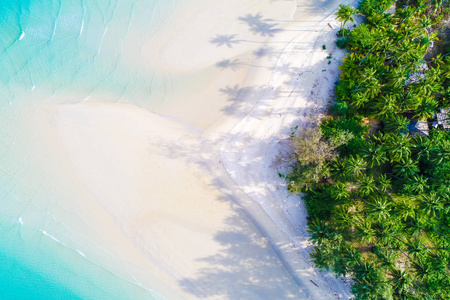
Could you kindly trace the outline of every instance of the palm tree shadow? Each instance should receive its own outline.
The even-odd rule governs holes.
[[[281,31],[283,31],[279,28],[274,27],[278,25],[277,23],[273,24],[265,23],[260,23],[250,28],[251,31],[255,34],[262,35],[260,36],[267,37],[272,37],[277,33]]]
[[[280,272],[280,264],[276,257],[271,255],[272,249],[263,237],[255,233],[244,218],[237,214],[226,219],[225,229],[216,233],[214,239],[220,246],[220,250],[212,255],[198,259],[198,263],[206,266],[199,270],[195,276],[184,278],[179,282],[181,287],[187,292],[192,294],[201,299],[218,297],[225,299],[295,299],[299,297],[291,292],[298,289],[293,281],[282,272]]]
[[[210,43],[215,44],[216,44],[216,47],[224,46],[224,45],[228,47],[228,48],[232,48],[234,44],[238,44],[241,43],[241,40],[236,39],[237,35],[235,34],[229,35],[223,34],[225,35],[216,35],[216,37],[212,38],[211,37]]]
[[[273,47],[262,47],[252,52],[253,55],[259,58],[266,57],[270,59],[276,58],[280,55],[280,51],[276,51]]]
[[[279,95],[280,91],[270,86],[258,86],[240,87],[239,85],[227,86],[218,90],[227,97],[227,101],[232,102],[221,110],[228,115],[235,116],[237,111],[244,113],[248,112],[254,105],[253,101],[271,101]]]
[[[260,23],[264,22],[263,17],[261,14],[262,13],[258,13],[254,15],[250,14],[248,14],[242,17],[240,17],[237,19],[245,23],[249,26],[252,27]]]
[[[248,14],[242,17],[240,17],[237,19],[245,23],[249,26],[250,31],[251,31],[255,34],[265,37],[272,37],[277,33],[283,30],[275,27],[279,24],[277,23],[270,22],[273,20],[267,19],[263,19],[262,13],[258,13],[254,15]]]
[[[234,102],[239,101],[248,97],[254,92],[254,88],[252,87],[239,87],[239,85],[236,85],[232,86],[227,86],[224,88],[219,89],[220,92],[228,97],[226,101],[230,101]]]
[[[220,68],[224,69],[228,68],[234,71],[236,71],[241,68],[243,64],[240,60],[236,59],[224,59],[216,63],[216,66]]]

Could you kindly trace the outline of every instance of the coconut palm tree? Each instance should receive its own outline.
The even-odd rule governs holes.
[[[402,134],[396,134],[391,133],[384,135],[384,145],[386,149],[389,154],[391,162],[406,162],[411,156],[411,151],[410,147],[411,145],[410,138]]]
[[[409,299],[408,297],[411,293],[412,278],[408,271],[406,270],[401,271],[403,270],[394,269],[389,273],[391,277],[390,281],[394,289],[394,296],[395,296],[399,299]]]
[[[357,220],[357,216],[349,212],[349,207],[346,205],[340,205],[336,207],[335,208],[332,213],[332,219],[333,225],[340,229],[344,229],[353,227],[356,224]]]
[[[407,158],[399,162],[395,162],[393,166],[393,172],[397,175],[404,178],[408,178],[413,175],[417,174],[420,171],[418,166],[418,162],[410,158]]]
[[[336,183],[333,190],[332,189],[332,194],[336,199],[341,200],[349,199],[350,195],[348,188],[344,183],[340,182],[336,182]]]
[[[360,177],[359,182],[359,187],[358,191],[360,192],[362,197],[369,195],[374,192],[375,192],[376,188],[375,181],[372,175],[368,175],[364,174]]]
[[[388,178],[387,178],[386,174],[381,174],[381,175],[377,177],[376,181],[378,182],[380,191],[384,193],[388,191],[387,190],[391,188],[391,180]]]
[[[408,130],[407,129],[407,127],[410,121],[405,117],[399,114],[391,115],[386,121],[385,131],[391,131],[397,133]]]
[[[399,254],[391,249],[382,248],[380,247],[376,247],[374,252],[377,256],[380,262],[380,268],[381,268],[387,271],[396,269],[395,268],[395,263],[397,259],[398,255]]]
[[[358,155],[353,156],[352,154],[349,158],[344,159],[345,167],[345,173],[350,175],[351,176],[361,176],[366,169],[366,163],[363,158],[362,158]]]
[[[375,231],[372,227],[372,222],[371,222],[367,220],[362,221],[357,227],[358,231],[357,230],[357,235],[360,237],[362,242],[365,243],[371,243],[375,237]]]
[[[332,230],[329,225],[326,224],[324,220],[315,219],[315,220],[311,222],[308,226],[308,228],[307,232],[309,233],[311,241],[316,242],[320,244],[322,239],[328,238],[329,234],[333,231]]]
[[[413,141],[411,149],[412,151],[413,156],[418,160],[422,159],[426,160],[430,160],[431,152],[433,148],[433,144],[431,139],[427,137],[424,137],[420,135],[417,135],[413,137]]]
[[[395,209],[396,213],[401,219],[405,221],[409,219],[410,220],[415,218],[416,216],[416,211],[414,202],[410,199],[402,199],[401,202],[397,203],[394,209]]]
[[[378,79],[374,78],[372,78],[364,83],[363,88],[364,95],[370,100],[376,97],[380,94],[381,90],[381,85]]]
[[[424,195],[420,198],[419,202],[419,206],[421,210],[426,214],[424,215],[430,215],[434,217],[440,216],[444,209],[444,204],[442,198],[434,192],[432,192],[428,195]]]
[[[411,188],[411,191],[414,193],[419,194],[423,193],[426,188],[428,188],[427,181],[428,179],[423,177],[423,175],[414,175],[412,179],[410,184]]]
[[[365,104],[369,102],[369,98],[367,97],[366,93],[360,91],[351,94],[351,105],[358,109],[365,106]],[[362,91],[365,88],[361,88]]]
[[[416,258],[422,255],[427,249],[419,239],[415,239],[414,241],[408,241],[406,244],[407,248],[406,248],[409,254]]]
[[[394,67],[391,72],[389,76],[389,84],[395,87],[403,87],[405,84],[405,82],[408,77],[408,73],[405,67]]]
[[[381,165],[386,162],[387,162],[387,158],[385,149],[381,145],[377,145],[373,143],[367,147],[364,151],[363,155],[367,162],[368,167],[373,168],[377,166]]]
[[[339,159],[331,163],[331,178],[334,180],[338,181],[342,181],[344,182],[348,180],[350,176],[346,173],[348,172],[346,168],[346,166],[343,160]]]
[[[376,197],[366,203],[367,211],[369,215],[373,220],[378,221],[382,221],[388,219],[390,216],[391,208],[391,204],[386,197]]]
[[[379,117],[385,118],[391,115],[395,114],[399,112],[399,109],[396,97],[394,95],[390,94],[388,95],[383,95],[379,98],[378,99],[375,105],[376,111],[376,115],[381,116]]]
[[[432,271],[432,266],[425,261],[421,258],[419,256],[419,258],[415,260],[412,264],[413,268],[415,271],[416,278],[417,278],[422,281],[424,281],[431,275]]]
[[[423,232],[424,230],[424,225],[420,220],[419,222],[419,218],[417,215],[413,218],[410,218],[405,224],[405,232],[406,232],[413,235],[417,235]]]
[[[334,18],[340,22],[341,22],[341,30],[344,28],[345,24],[349,21],[354,22],[354,20],[353,15],[357,13],[357,10],[352,8],[350,5],[345,5],[341,4],[340,3],[339,8],[336,14],[336,18]]]

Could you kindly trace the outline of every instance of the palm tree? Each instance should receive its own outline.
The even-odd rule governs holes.
[[[383,192],[387,192],[387,190],[391,188],[391,180],[388,178],[387,178],[386,174],[381,174],[381,175],[377,177],[377,182],[378,182],[380,186],[380,190]]]
[[[417,108],[415,112],[415,116],[418,120],[422,120],[425,121],[430,118],[431,118],[436,114],[439,103],[438,102],[434,97],[425,97],[422,101]]]
[[[420,200],[419,202],[419,206],[422,211],[427,215],[430,215],[434,217],[441,215],[444,209],[444,205],[443,201],[440,196],[435,193],[436,192],[432,192],[428,195],[423,195]]]
[[[349,212],[349,209],[347,205],[340,205],[336,207],[335,208],[332,213],[332,221],[334,225],[337,228],[344,229],[353,227],[357,218],[353,214]]]
[[[366,168],[366,163],[363,158],[362,158],[358,155],[354,156],[352,155],[344,160],[345,164],[345,168],[346,172],[345,173],[350,175],[353,176],[358,176],[362,175]]]
[[[382,146],[380,145],[376,145],[372,143],[368,148],[364,150],[364,157],[368,162],[368,167],[372,168],[381,165],[387,161],[386,152]]]
[[[407,244],[406,243],[408,253],[411,255],[415,258],[416,258],[424,253],[423,252],[427,249],[420,241],[420,240],[417,239],[411,242],[410,240]]]
[[[308,226],[308,228],[307,232],[308,232],[310,236],[310,240],[311,240],[320,244],[322,239],[327,238],[331,232],[332,231],[330,227],[326,224],[324,220],[315,219],[315,220],[311,222]]]
[[[416,278],[423,281],[427,279],[431,273],[432,271],[432,266],[424,261],[425,260],[418,258],[420,259],[415,260],[412,265],[415,271]]]
[[[344,5],[340,4],[339,7],[339,8],[336,14],[336,18],[334,18],[340,22],[341,22],[341,30],[344,28],[345,24],[349,21],[354,22],[354,20],[353,15],[357,13],[357,10],[352,8],[350,5]]]
[[[374,228],[376,233],[375,235],[376,239],[376,243],[377,245],[381,245],[383,248],[388,246],[392,244],[393,240],[393,236],[398,230],[396,224],[389,219],[390,220],[384,220],[375,224]]]
[[[399,217],[405,221],[408,219],[414,219],[416,215],[416,211],[414,203],[411,199],[405,200],[407,199],[402,199],[402,201],[395,206],[395,210]]]
[[[412,280],[411,276],[407,270],[402,271],[402,270],[395,269],[390,272],[391,277],[390,281],[394,289],[394,295],[399,299],[409,299],[407,298],[410,293],[411,283],[412,285]]]
[[[393,166],[393,171],[395,174],[404,178],[408,178],[413,175],[417,174],[419,171],[418,162],[411,159],[412,158],[408,158],[406,159],[405,159],[401,162],[396,162]]]
[[[365,95],[369,100],[375,98],[381,91],[381,85],[378,79],[374,78],[373,78],[369,80],[364,84],[364,93]]]
[[[356,92],[351,94],[351,106],[352,104],[355,108],[359,108],[358,109],[362,107],[367,103],[369,102],[369,100],[366,94],[362,92]]]
[[[396,97],[394,95],[388,94],[390,95],[384,95],[379,98],[375,105],[375,107],[377,110],[376,114],[382,118],[391,115],[398,113],[399,108],[398,106]]]
[[[368,221],[369,220],[364,220],[363,222],[359,224],[358,228],[358,232],[357,234],[361,239],[362,242],[367,243],[371,243],[375,237],[375,231],[371,226],[372,222]]]
[[[395,69],[394,67],[389,77],[389,84],[390,84],[396,87],[403,87],[408,76],[407,70],[403,67],[396,67]]]
[[[357,191],[361,192],[362,196],[366,196],[372,193],[376,190],[375,182],[373,176],[371,175],[367,175],[363,174],[360,179],[359,182],[359,190]]]
[[[387,271],[395,269],[395,262],[397,259],[398,253],[394,251],[391,249],[376,247],[374,252],[377,256],[380,262],[380,268],[381,268]]]
[[[345,184],[341,182],[337,182],[335,185],[333,191],[332,189],[332,194],[336,199],[340,200],[349,199],[350,195],[348,188]]]
[[[368,213],[372,218],[373,219],[377,221],[382,221],[388,219],[390,216],[391,207],[391,203],[386,198],[382,197],[377,197],[366,203]]]
[[[423,193],[424,189],[425,189],[428,187],[427,182],[428,179],[423,177],[423,175],[415,175],[412,180],[411,187],[411,191],[417,194],[419,194]]]
[[[339,159],[331,163],[331,176],[334,180],[339,181],[347,181],[349,177],[347,173],[347,170],[344,161]]]
[[[399,114],[397,114],[390,117],[386,120],[386,124],[385,129],[387,131],[397,132],[396,133],[403,131],[401,130],[406,130],[409,123],[409,120],[405,117]]]
[[[405,225],[405,231],[408,233],[413,235],[417,235],[423,232],[424,230],[424,224],[421,223],[423,222],[420,222],[417,215],[415,217],[408,220]]]
[[[348,246],[343,248],[342,255],[343,260],[345,261],[347,266],[352,269],[357,265],[361,263],[361,255],[360,251],[350,246]]]
[[[403,162],[407,161],[410,157],[411,153],[410,144],[410,139],[406,136],[401,134],[397,134],[389,133],[384,136],[384,143],[390,155],[390,162]]]
[[[428,36],[429,34],[427,30],[429,28],[432,26],[432,20],[430,18],[426,17],[423,17],[418,20],[419,24],[418,28],[420,31],[424,30]]]
[[[432,140],[427,137],[424,137],[420,135],[416,135],[413,139],[412,151],[413,155],[417,158],[417,160],[423,159],[428,160],[430,159],[431,151],[433,147],[432,142]]]

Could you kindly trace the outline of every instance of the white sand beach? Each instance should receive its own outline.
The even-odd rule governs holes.
[[[339,4],[351,1],[313,0],[232,0],[224,1],[198,0],[180,6],[171,22],[145,45],[139,55],[130,50],[122,62],[134,65],[150,66],[170,75],[173,83],[168,92],[171,96],[161,107],[151,111],[132,104],[110,103],[94,98],[78,103],[44,104],[32,116],[32,135],[41,137],[36,144],[36,167],[57,171],[62,186],[70,196],[61,197],[52,211],[54,219],[64,220],[71,233],[71,244],[82,252],[84,256],[138,285],[157,292],[168,299],[346,299],[351,296],[349,286],[332,275],[314,269],[308,255],[311,248],[306,231],[306,210],[299,196],[289,194],[272,161],[283,146],[280,141],[288,137],[293,127],[303,128],[311,116],[316,116],[323,112],[338,77],[337,66],[344,52],[336,48],[334,38],[339,26],[333,15]],[[108,255],[104,257],[99,249],[108,249]],[[92,242],[96,247],[88,246],[86,241]]]

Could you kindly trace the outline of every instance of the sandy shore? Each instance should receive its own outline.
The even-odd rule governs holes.
[[[40,125],[32,131],[50,146],[39,148],[41,155],[52,156],[61,173],[69,174],[64,180],[71,182],[70,197],[62,197],[58,205],[62,209],[53,211],[55,219],[65,219],[74,235],[82,235],[90,241],[98,241],[120,263],[104,261],[95,250],[84,249],[82,239],[73,242],[89,259],[109,266],[136,284],[157,291],[168,299],[346,299],[350,296],[348,286],[330,274],[317,272],[309,261],[308,255],[311,245],[307,242],[305,209],[299,198],[287,193],[272,163],[282,144],[278,142],[288,136],[292,127],[305,125],[310,115],[320,114],[327,103],[337,76],[337,64],[343,53],[334,47],[334,37],[339,26],[331,15],[342,1],[287,1],[231,0],[226,2],[205,0],[178,10],[175,22],[153,39],[146,49],[142,65],[149,64],[171,74],[173,85],[170,90],[171,96],[162,107],[153,112],[128,104],[113,104],[91,100],[77,104],[43,105],[33,117]],[[68,211],[89,220],[82,226],[67,218]],[[86,232],[86,227],[96,229]]]

